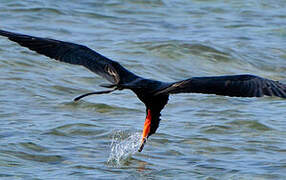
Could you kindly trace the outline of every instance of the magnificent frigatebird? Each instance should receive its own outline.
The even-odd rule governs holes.
[[[42,54],[53,59],[72,64],[81,65],[87,68],[91,71],[107,79],[111,84],[100,85],[106,88],[110,88],[111,90],[93,92],[82,95],[74,99],[76,101],[88,95],[109,93],[118,90],[129,89],[133,91],[137,96],[146,106],[146,118],[142,134],[141,146],[138,151],[141,152],[148,137],[155,133],[159,125],[160,119],[161,111],[167,103],[170,94],[183,93],[199,93],[238,97],[250,97],[275,96],[286,98],[286,85],[279,82],[248,74],[206,77],[194,77],[181,81],[168,83],[144,78],[137,75],[127,70],[117,62],[107,58],[85,46],[72,43],[47,38],[43,38],[26,35],[0,30],[0,35],[7,37],[11,40],[40,54]]]

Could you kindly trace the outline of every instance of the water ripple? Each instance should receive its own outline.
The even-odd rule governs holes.
[[[235,120],[233,121],[228,123],[229,125],[234,126],[238,128],[248,128],[259,131],[269,131],[274,129],[258,121],[246,120]]]
[[[64,159],[62,156],[58,155],[48,155],[32,154],[24,152],[19,151],[15,151],[1,150],[0,153],[4,154],[5,155],[13,156],[24,160],[34,161],[46,163],[59,163],[65,160]]]
[[[68,124],[61,126],[59,126],[50,130],[46,133],[45,134],[60,136],[93,136],[100,135],[106,131],[93,124],[75,123],[73,124]]]
[[[28,7],[30,8],[13,8],[9,9],[10,13],[12,10],[12,12],[19,13],[33,13],[37,12],[44,13],[50,13],[60,15],[64,14],[63,11],[53,8],[32,8]]]

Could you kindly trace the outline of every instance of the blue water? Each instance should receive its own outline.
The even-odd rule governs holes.
[[[131,91],[121,91],[108,95],[90,96],[77,103],[71,101],[74,97],[87,92],[101,89],[98,85],[107,81],[81,67],[60,63],[39,55],[1,37],[0,42],[0,179],[209,179],[286,179],[286,104],[284,99],[271,97],[257,98],[234,98],[211,95],[191,94],[182,94],[171,96],[169,103],[162,112],[162,120],[157,133],[151,136],[142,152],[137,152],[141,132],[145,116],[145,107]],[[56,1],[26,0],[18,1],[2,0],[0,4],[0,28],[7,30],[83,44],[118,62],[138,75],[164,81],[174,81],[196,76],[249,73],[276,80],[286,83],[286,4],[284,0],[270,1],[249,0],[233,1],[211,0],[172,1],[156,0],[116,0]]]

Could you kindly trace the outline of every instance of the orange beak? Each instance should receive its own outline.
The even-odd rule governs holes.
[[[143,130],[142,134],[142,138],[140,148],[137,150],[140,152],[142,151],[147,140],[149,132],[150,132],[151,125],[151,121],[152,117],[151,114],[151,110],[149,109],[148,108],[147,113],[146,119],[145,121]]]

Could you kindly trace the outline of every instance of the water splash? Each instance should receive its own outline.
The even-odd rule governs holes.
[[[116,131],[112,137],[111,150],[109,158],[107,163],[112,166],[120,166],[122,165],[129,160],[131,156],[137,152],[140,145],[141,134],[139,133],[135,133],[123,131]]]

